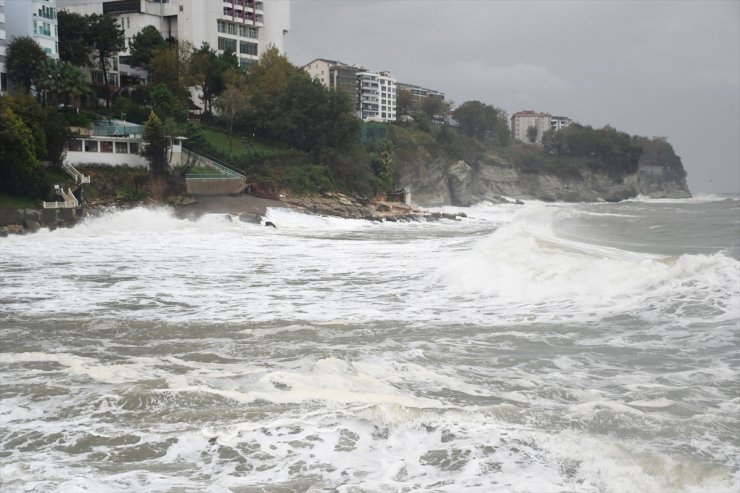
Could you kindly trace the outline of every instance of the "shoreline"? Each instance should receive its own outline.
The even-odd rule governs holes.
[[[50,222],[39,220],[42,211],[33,209],[8,209],[8,221],[0,225],[0,236],[34,233],[42,228],[74,227],[79,220],[109,209],[110,206],[125,208],[154,205],[171,208],[176,218],[194,220],[208,214],[224,214],[238,217],[240,221],[258,224],[262,222],[268,208],[285,208],[313,215],[365,220],[377,222],[402,222],[433,221],[442,219],[457,220],[468,216],[463,212],[453,213],[430,212],[415,206],[399,202],[391,202],[378,199],[370,200],[352,197],[338,193],[329,193],[316,197],[289,197],[279,200],[248,195],[183,197],[180,204],[136,203],[100,203],[90,204],[80,209],[75,209],[75,214],[63,222],[56,219]],[[33,220],[25,220],[28,214]],[[65,212],[70,209],[58,209]]]

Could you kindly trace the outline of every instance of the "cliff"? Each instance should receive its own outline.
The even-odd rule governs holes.
[[[642,195],[654,198],[691,198],[686,182],[683,166],[670,145],[661,139],[641,141],[631,166],[619,167],[597,156],[571,156],[553,155],[540,146],[513,143],[505,147],[469,146],[465,149],[451,149],[434,139],[417,135],[411,140],[408,135],[396,140],[396,151],[394,157],[395,172],[394,179],[397,184],[411,187],[413,202],[423,206],[457,205],[467,206],[483,201],[501,201],[503,197],[532,200],[578,202],[599,201],[618,201]]]

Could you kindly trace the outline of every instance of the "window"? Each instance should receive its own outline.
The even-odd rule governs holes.
[[[245,72],[249,70],[250,66],[254,63],[254,60],[252,60],[244,58],[239,58],[239,65],[241,69],[245,71]]]
[[[84,146],[85,152],[98,152],[98,142],[93,140],[85,140],[84,142]]]
[[[115,142],[115,152],[118,153],[128,153],[128,144],[125,142]]]
[[[254,55],[255,57],[258,53],[258,46],[256,43],[252,43],[244,41],[240,41],[240,47],[239,45],[240,50],[239,50],[241,54]]]
[[[228,24],[224,21],[218,20],[217,23],[217,28],[218,32],[222,33],[226,33],[226,24]]]
[[[236,40],[222,37],[218,37],[218,49],[224,51],[229,50],[236,53],[237,44]]]
[[[111,141],[104,141],[100,142],[100,152],[108,153],[112,153],[113,151],[113,142]]]
[[[83,147],[83,141],[80,139],[71,139],[68,143],[68,150],[71,152],[81,152]]]
[[[239,36],[244,37],[252,39],[258,39],[258,28],[251,26],[243,25],[239,24]]]
[[[129,142],[129,150],[131,154],[138,154],[139,152],[139,144],[136,142]]]
[[[231,23],[227,23],[227,33],[229,34],[236,35],[237,31],[237,28],[235,24]]]

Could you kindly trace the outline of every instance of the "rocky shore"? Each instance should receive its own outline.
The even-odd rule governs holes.
[[[181,219],[196,219],[205,214],[226,214],[239,217],[244,222],[260,223],[268,208],[290,208],[308,214],[383,222],[428,221],[443,219],[456,220],[467,216],[462,212],[454,213],[432,212],[402,203],[383,200],[379,198],[369,200],[353,197],[338,193],[331,193],[320,196],[310,197],[285,197],[280,200],[269,199],[246,194],[231,196],[182,197],[174,207],[174,214]],[[97,204],[90,207],[74,209],[0,209],[0,235],[33,233],[43,228],[71,227],[82,218],[118,207],[122,208],[157,205],[144,203],[126,203],[122,204]]]
[[[293,209],[312,214],[324,216],[332,216],[350,219],[359,219],[382,222],[387,221],[397,222],[402,221],[413,221],[443,219],[449,219],[454,220],[467,217],[465,213],[447,213],[426,211],[414,206],[399,202],[386,201],[379,198],[368,200],[350,197],[339,193],[331,193],[318,197],[285,198],[284,203]]]

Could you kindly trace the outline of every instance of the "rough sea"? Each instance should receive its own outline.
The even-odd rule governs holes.
[[[637,492],[739,492],[740,481],[740,201],[716,196],[683,200],[637,200],[619,203],[494,205],[444,209],[469,215],[461,221],[378,223],[311,216],[284,209],[269,209],[264,218],[278,227],[244,223],[223,214],[182,221],[163,208],[114,211],[71,228],[0,239],[0,492],[15,492]]]

